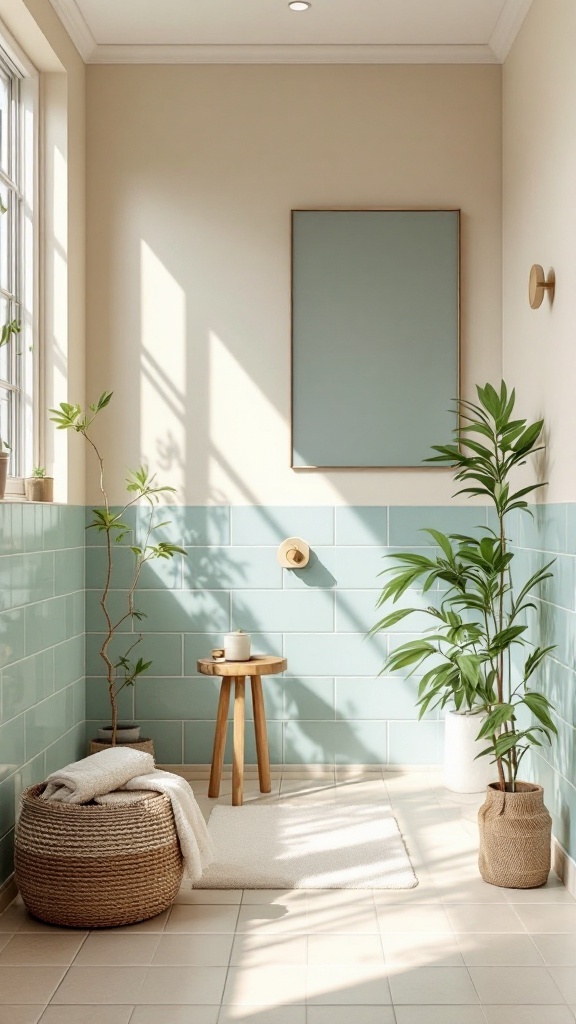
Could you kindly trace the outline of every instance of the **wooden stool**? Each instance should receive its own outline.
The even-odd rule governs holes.
[[[287,662],[284,658],[262,655],[243,662],[215,661],[211,658],[198,660],[197,669],[202,674],[222,677],[218,708],[208,797],[219,797],[226,740],[227,719],[230,699],[231,683],[235,682],[233,741],[232,803],[235,807],[243,804],[245,697],[245,678],[250,676],[254,715],[254,722],[260,791],[268,794],[271,790],[271,785],[265,709],[260,676],[280,673],[286,670]]]

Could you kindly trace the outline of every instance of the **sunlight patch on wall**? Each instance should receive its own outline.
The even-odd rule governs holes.
[[[178,493],[170,500],[182,501],[184,491],[186,452],[185,412],[183,386],[186,372],[186,299],[184,291],[146,242],[141,240],[141,359],[140,445],[143,459],[151,469],[158,472],[159,482],[175,487]]]

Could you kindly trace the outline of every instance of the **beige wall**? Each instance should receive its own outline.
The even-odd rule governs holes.
[[[574,468],[576,428],[576,187],[576,62],[573,50],[576,33],[576,4],[571,0],[535,0],[503,70],[503,278],[504,372],[509,382],[515,384],[522,399],[524,413],[545,418],[548,443],[546,462],[539,470],[550,485],[541,491],[542,501],[576,501],[576,475]],[[534,311],[529,307],[527,293],[529,271],[533,262],[555,271],[558,286],[552,307],[546,297],[542,306]]]
[[[41,199],[43,210],[40,244],[41,328],[43,347],[43,371],[40,386],[46,409],[63,401],[84,402],[85,383],[85,65],[47,0],[0,0],[0,18],[40,73],[40,91],[43,126],[41,137]],[[43,448],[40,457],[55,476],[55,500],[83,503],[85,499],[84,484],[85,451],[78,437],[56,432],[46,416],[42,424]]]
[[[501,174],[500,67],[486,66],[289,67],[89,66],[87,70],[88,315],[87,370],[92,397],[106,388],[117,391],[100,435],[109,451],[118,499],[125,466],[143,459],[178,488],[181,502],[428,504],[448,502],[454,487],[445,471],[394,471],[295,474],[289,467],[290,208],[311,206],[430,206],[462,208],[463,378],[468,392],[472,383],[499,378],[501,335]]]

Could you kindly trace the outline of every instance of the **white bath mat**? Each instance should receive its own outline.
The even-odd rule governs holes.
[[[252,806],[248,804],[241,807],[217,806],[212,812],[208,825],[216,850],[216,860],[206,871],[195,887],[220,889],[233,888],[383,888],[398,889],[411,888],[418,884],[396,821],[388,809],[375,805],[312,805]]]

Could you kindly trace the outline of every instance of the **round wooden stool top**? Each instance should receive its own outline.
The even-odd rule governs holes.
[[[266,655],[252,656],[248,661],[215,661],[211,658],[198,659],[197,668],[200,673],[212,676],[230,677],[260,676],[281,673],[287,669],[287,659]]]

